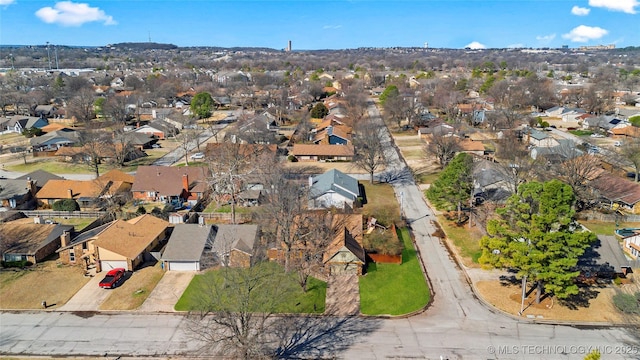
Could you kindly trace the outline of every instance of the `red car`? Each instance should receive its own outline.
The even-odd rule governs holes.
[[[99,286],[102,288],[107,288],[111,289],[115,287],[117,284],[123,277],[125,273],[125,269],[123,268],[117,268],[109,271],[106,275],[103,280],[100,281]]]

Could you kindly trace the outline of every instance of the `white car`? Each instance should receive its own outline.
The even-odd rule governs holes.
[[[201,152],[199,152],[191,155],[190,158],[191,159],[197,160],[204,159],[205,155]]]

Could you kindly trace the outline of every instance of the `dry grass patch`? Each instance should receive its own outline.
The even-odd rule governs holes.
[[[99,306],[100,310],[133,310],[138,308],[144,302],[163,276],[164,272],[161,268],[159,262],[156,265],[143,268],[132,273],[131,276],[118,287],[114,289],[107,299]]]
[[[615,293],[615,289],[611,287],[593,289],[598,292],[596,297],[589,300],[588,307],[579,307],[572,309],[559,303],[555,298],[551,297],[544,300],[539,304],[535,304],[535,291],[531,293],[525,301],[525,307],[524,316],[534,316],[538,319],[592,322],[600,322],[623,323],[624,321],[620,314],[614,306],[612,301],[612,297]],[[478,291],[484,300],[497,308],[513,315],[517,315],[520,310],[521,304],[521,286],[517,285],[504,285],[498,281],[480,281],[475,284]]]
[[[460,257],[464,265],[468,267],[478,267],[478,259],[482,252],[480,248],[480,240],[483,235],[482,231],[476,226],[472,226],[470,229],[468,223],[459,226],[453,222],[448,220],[441,214],[437,216],[437,220],[447,237],[454,245],[454,250]]]
[[[0,273],[0,309],[40,309],[42,300],[46,301],[50,308],[57,308],[63,305],[90,280],[84,276],[84,271],[79,267],[75,266],[57,265],[55,260],[49,260],[24,270],[16,269],[3,269]]]
[[[615,235],[616,226],[614,222],[610,222],[591,220],[580,220],[579,222],[584,226],[594,233],[600,235]],[[636,222],[620,222],[618,227],[619,229],[626,228],[640,228],[640,223]]]

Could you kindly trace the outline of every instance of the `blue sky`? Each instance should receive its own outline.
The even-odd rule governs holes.
[[[422,47],[425,43],[434,48],[460,48],[551,47],[614,44],[618,47],[640,46],[640,0],[472,0],[425,0],[275,1],[160,0],[156,1],[134,0],[72,0],[68,1],[0,0],[0,45],[42,45],[46,43],[79,46],[99,46],[122,42],[146,42],[171,43],[179,46],[264,47],[283,49],[291,39],[293,50],[358,48],[363,47]]]

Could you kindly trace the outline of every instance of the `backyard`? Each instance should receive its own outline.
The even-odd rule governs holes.
[[[405,227],[398,230],[398,235],[402,240],[404,247],[402,254],[402,264],[383,264],[369,263],[365,276],[361,277],[359,281],[360,291],[360,312],[367,315],[398,315],[407,314],[424,308],[430,300],[430,293],[409,232]]]

